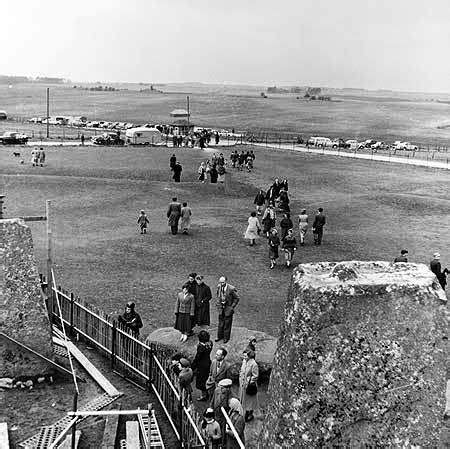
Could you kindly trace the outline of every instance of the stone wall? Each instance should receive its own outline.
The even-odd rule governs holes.
[[[300,265],[294,272],[279,339],[269,386],[269,403],[258,447],[282,448],[303,447],[438,447],[445,405],[446,363],[448,356],[448,315],[446,298],[435,277],[424,264],[392,264],[385,262],[344,262]]]
[[[40,292],[39,278],[35,258],[33,252],[33,242],[30,228],[21,220],[17,219],[0,220],[0,331],[49,358],[52,358],[52,340],[51,329],[43,298]],[[51,370],[47,363],[0,336],[0,377],[13,377],[21,375],[33,375],[49,373]]]

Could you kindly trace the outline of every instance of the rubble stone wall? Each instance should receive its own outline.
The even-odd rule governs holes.
[[[448,314],[446,298],[435,277],[424,264],[354,262],[305,264],[295,269],[286,306],[269,386],[269,403],[258,447],[282,448],[305,447],[439,447],[445,404],[446,364],[448,357]]]
[[[30,228],[21,220],[17,219],[0,220],[0,331],[47,357],[52,359],[52,340],[51,329],[44,301],[40,292],[39,278],[35,258],[33,252],[33,242]],[[11,377],[42,374],[49,373],[51,370],[47,363],[0,336],[0,377]]]

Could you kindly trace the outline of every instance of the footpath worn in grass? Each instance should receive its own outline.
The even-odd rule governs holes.
[[[173,307],[177,292],[192,270],[203,274],[207,283],[214,288],[220,275],[225,274],[238,289],[241,299],[235,315],[235,324],[277,335],[292,270],[280,266],[270,271],[266,240],[261,237],[256,247],[250,249],[242,238],[256,190],[260,186],[267,188],[275,176],[289,178],[292,212],[297,215],[301,207],[306,207],[312,219],[316,207],[324,207],[328,222],[325,229],[324,246],[312,246],[312,234],[309,230],[306,247],[300,247],[294,258],[294,263],[358,259],[365,260],[392,260],[402,248],[408,248],[410,261],[428,263],[433,252],[441,250],[444,264],[449,265],[445,248],[450,248],[450,199],[450,176],[446,172],[423,168],[255,148],[257,157],[253,173],[232,171],[233,192],[225,194],[218,185],[199,184],[196,173],[199,162],[211,156],[211,152],[194,149],[116,148],[48,148],[46,167],[31,167],[28,149],[21,149],[26,162],[21,166],[8,147],[0,149],[0,172],[3,176],[6,197],[7,217],[44,214],[46,198],[52,200],[51,224],[54,232],[57,283],[112,313],[122,312],[125,301],[134,300],[144,320],[144,334],[158,327],[174,325]],[[191,235],[170,236],[165,213],[172,195],[188,202],[194,211]],[[45,269],[46,246],[45,223],[30,223],[41,270]],[[174,184],[170,177],[169,158],[174,151],[184,167],[181,184]],[[146,209],[150,222],[149,235],[139,235],[136,222],[140,209]],[[212,325],[218,321],[212,307]]]

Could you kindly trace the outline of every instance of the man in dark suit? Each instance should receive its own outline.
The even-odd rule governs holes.
[[[178,225],[181,214],[181,203],[178,202],[176,197],[174,197],[169,205],[167,213],[168,223],[171,229],[172,234],[175,235],[178,233]]]
[[[326,223],[326,218],[324,214],[323,216],[323,208],[318,208],[318,211],[315,217],[312,227],[314,239],[314,244],[317,245],[321,245],[322,241],[323,233],[323,228]]]
[[[227,343],[230,339],[234,310],[240,300],[235,287],[227,283],[227,278],[223,276],[219,278],[219,283],[217,287],[217,298],[218,300],[217,304],[219,315],[218,330],[216,342],[223,339],[224,343]]]
[[[206,387],[209,397],[211,398],[213,393],[217,386],[220,381],[229,377],[230,363],[225,359],[227,354],[226,348],[219,348],[216,352],[215,359],[211,363],[210,370],[208,378],[206,382]]]

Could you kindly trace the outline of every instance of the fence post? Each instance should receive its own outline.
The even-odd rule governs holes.
[[[184,391],[180,390],[180,398],[178,403],[179,421],[178,425],[179,427],[180,443],[180,447],[184,447],[184,441],[183,422],[183,392]]]
[[[116,326],[116,320],[113,320],[112,327],[111,349],[111,368],[114,369],[115,367],[116,344],[116,333],[117,335]]]
[[[70,328],[69,332],[73,337],[74,333],[73,319],[74,311],[74,304],[75,300],[73,292],[71,292],[70,295]]]

